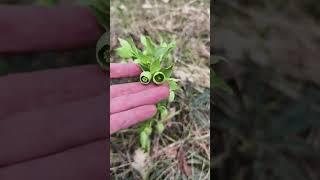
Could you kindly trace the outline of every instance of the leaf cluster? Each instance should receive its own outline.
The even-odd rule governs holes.
[[[167,42],[160,42],[160,44],[156,44],[149,36],[145,36],[141,35],[140,42],[144,48],[139,49],[135,44],[132,38],[128,38],[127,40],[119,38],[120,47],[116,48],[116,53],[123,59],[127,62],[130,58],[135,63],[139,65],[142,71],[140,78],[140,82],[143,84],[147,84],[151,82],[158,84],[168,83],[170,90],[170,94],[168,100],[161,102],[157,104],[157,113],[155,117],[141,124],[139,128],[140,140],[140,144],[142,149],[146,151],[150,151],[151,141],[151,136],[155,129],[158,134],[160,134],[164,131],[165,127],[162,121],[167,117],[168,113],[167,107],[170,102],[174,101],[175,95],[175,91],[179,89],[177,82],[178,80],[171,77],[174,65],[174,62],[171,54],[176,46],[175,42],[165,43]]]

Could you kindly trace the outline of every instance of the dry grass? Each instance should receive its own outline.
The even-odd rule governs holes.
[[[177,46],[174,56],[177,61],[174,76],[181,79],[182,90],[178,92],[176,102],[171,104],[169,117],[166,122],[166,129],[162,135],[154,135],[152,138],[152,148],[150,154],[144,154],[139,149],[139,141],[137,131],[133,128],[124,130],[115,134],[111,138],[111,167],[110,172],[113,179],[209,179],[210,175],[210,149],[209,145],[210,127],[209,109],[210,104],[209,85],[210,80],[209,69],[209,33],[210,23],[209,0],[178,0],[172,1],[164,0],[160,1],[150,0],[142,1],[123,0],[121,1],[111,1],[111,49],[118,47],[117,37],[125,38],[132,34],[134,39],[138,40],[141,34],[148,34],[154,39],[176,40]],[[113,52],[111,55],[111,62],[118,62],[120,61]]]

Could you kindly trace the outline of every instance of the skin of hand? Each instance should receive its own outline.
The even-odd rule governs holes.
[[[110,132],[111,134],[121,129],[126,128],[144,120],[146,120],[154,116],[157,110],[155,104],[161,100],[166,99],[169,95],[169,89],[167,85],[158,86],[153,84],[144,85],[139,82],[135,82],[133,83],[127,83],[123,84],[111,85],[110,90]],[[135,64],[114,64],[110,63],[110,79],[116,78],[131,77],[139,76],[141,72],[140,68]]]
[[[106,117],[106,112],[109,107],[108,91],[106,91],[106,74],[96,65],[85,65],[80,66],[14,74],[0,77],[0,140],[1,144],[0,153],[0,180],[10,180],[23,179],[28,180],[39,179],[54,180],[58,179],[63,180],[78,179],[76,180],[96,179],[101,180],[105,179],[107,175],[106,171],[108,159],[108,138],[109,132],[106,125],[110,115]]]
[[[142,85],[138,82],[112,85],[109,89],[105,87],[109,80],[96,64],[81,66],[9,75],[0,77],[0,140],[1,144],[0,153],[0,180],[33,179],[61,180],[78,179],[105,179],[108,159],[106,155],[108,151],[107,144],[112,133],[152,117],[156,111],[155,102],[168,97],[169,91],[167,86]],[[140,75],[140,70],[136,64],[110,64],[110,78],[134,77]],[[106,130],[106,124],[109,120],[110,130]],[[110,114],[106,115],[107,109],[110,109]],[[110,93],[110,100],[106,95]],[[93,153],[97,158],[92,158]]]
[[[0,180],[36,180],[40,179],[51,180],[86,180],[90,179],[105,180],[108,175],[109,148],[108,144],[110,132],[105,127],[111,116],[105,112],[110,108],[108,96],[110,92],[106,90],[106,80],[105,75],[96,64],[81,66],[47,70],[43,71],[14,74],[0,77]],[[0,5],[0,27],[1,31],[0,38],[0,54],[15,54],[53,51],[57,52],[71,49],[90,48],[95,46],[98,39],[104,31],[97,23],[94,14],[86,6],[56,6],[52,7],[36,6]]]

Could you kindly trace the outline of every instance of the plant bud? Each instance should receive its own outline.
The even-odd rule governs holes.
[[[165,77],[164,73],[160,72],[156,72],[153,77],[153,82],[156,84],[160,84],[164,83],[165,79]]]
[[[164,131],[165,127],[163,123],[162,122],[158,122],[156,125],[157,132],[160,134]]]
[[[166,107],[165,106],[161,106],[157,109],[159,110],[161,119],[163,119],[167,117],[168,113],[168,111]]]
[[[142,149],[146,152],[149,150],[151,142],[150,143],[150,138],[145,132],[141,132],[140,135],[140,144]]]
[[[144,131],[147,135],[151,135],[152,131],[153,130],[149,127],[146,127],[144,130]]]
[[[173,102],[175,98],[175,93],[172,91],[170,91],[169,100],[169,102]]]
[[[143,71],[140,75],[140,82],[143,84],[149,84],[152,78],[152,76],[150,72],[148,71]]]

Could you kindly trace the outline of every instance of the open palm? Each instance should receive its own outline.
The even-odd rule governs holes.
[[[110,114],[111,112],[110,120],[110,134],[121,129],[126,128],[141,121],[151,118],[156,112],[156,108],[155,104],[160,101],[168,97],[169,93],[169,89],[166,85],[158,86],[151,84],[147,85],[143,85],[139,82],[130,83],[113,85],[110,88]],[[133,77],[138,76],[141,72],[140,68],[134,64],[110,64],[110,78],[114,78]]]

